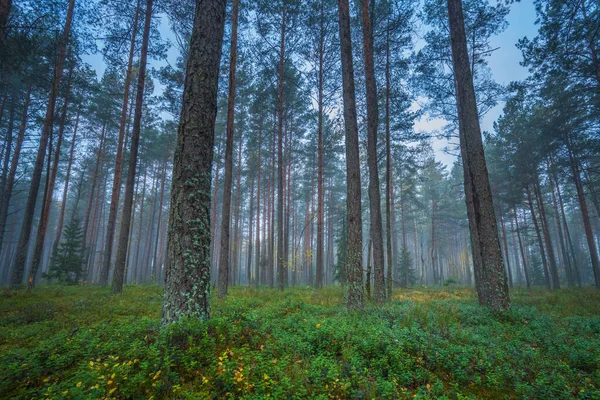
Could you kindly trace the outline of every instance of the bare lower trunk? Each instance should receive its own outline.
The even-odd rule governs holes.
[[[362,309],[364,302],[362,259],[362,231],[360,167],[358,131],[356,111],[355,90],[350,21],[349,0],[338,0],[340,36],[340,43],[342,66],[343,96],[345,132],[346,143],[347,217],[348,234],[347,267],[348,281],[347,306],[348,310]]]
[[[226,0],[197,0],[195,21],[191,39],[185,86],[174,162],[169,229],[167,244],[165,287],[162,310],[162,321],[166,324],[174,322],[185,316],[198,319],[208,319],[210,315],[210,261],[211,223],[210,216],[211,200],[210,196],[215,124],[217,108],[218,78],[225,19]]]
[[[484,154],[472,73],[470,66],[466,39],[462,0],[447,0],[455,87],[456,93],[461,153],[464,171],[465,193],[471,238],[476,286],[480,304],[495,310],[504,310],[510,307],[506,274],[503,262],[487,168]]]
[[[526,256],[521,238],[516,209],[514,209],[514,218],[516,230],[521,256],[526,282],[527,289],[531,289],[531,282],[529,272],[527,266],[527,261]]]
[[[526,188],[529,207],[536,234],[538,241],[543,268],[545,282],[547,289],[551,289],[551,284],[549,275],[547,259],[538,222],[537,217],[535,213],[533,202],[531,194],[529,187]]]

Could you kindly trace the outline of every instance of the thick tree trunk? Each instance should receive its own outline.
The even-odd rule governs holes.
[[[100,278],[100,284],[105,286],[108,282],[108,278],[110,267],[112,260],[112,252],[115,233],[120,194],[121,186],[124,140],[127,122],[129,96],[136,40],[139,15],[141,6],[141,0],[137,0],[137,4],[131,28],[131,34],[128,64],[125,77],[124,93],[121,111],[121,117],[119,127],[119,131],[112,186],[111,201],[107,224],[107,231],[106,244]]]
[[[152,14],[153,0],[147,0],[146,4],[144,28],[139,66],[135,109],[131,141],[130,156],[126,183],[123,204],[123,208],[119,233],[117,250],[111,290],[114,293],[121,293],[123,287],[131,219],[137,162],[141,127],[142,110],[144,95],[147,61]]]
[[[371,27],[371,19],[369,13],[369,0],[361,0],[361,14],[363,41],[363,56],[365,73],[367,112],[367,159],[369,171],[369,182],[370,226],[373,244],[374,301],[385,301],[386,294],[384,268],[385,268],[381,210],[377,147],[378,109],[378,103],[373,54],[373,43]]]
[[[236,77],[237,41],[239,0],[233,0],[233,6],[230,57],[227,118],[225,160],[224,186],[223,199],[221,229],[220,255],[218,267],[218,297],[223,298],[227,295],[228,284],[230,280],[229,274],[230,266],[230,249],[231,197],[232,187],[234,132],[235,93]]]
[[[347,235],[348,239],[347,262],[348,285],[347,300],[347,310],[363,309],[364,301],[362,258],[362,231],[360,167],[358,131],[356,111],[355,90],[350,21],[349,4],[348,0],[338,0],[342,73],[345,132],[346,139],[347,207]]]
[[[55,107],[61,79],[63,74],[63,67],[66,56],[67,44],[71,29],[75,0],[70,0],[65,23],[62,35],[57,59],[54,70],[53,80],[45,115],[37,154],[32,173],[31,183],[24,214],[24,218],[18,243],[15,258],[11,283],[12,287],[17,287],[22,284],[32,226],[41,178],[44,161],[53,120]]]
[[[476,287],[480,304],[487,306],[493,310],[504,310],[510,307],[507,280],[503,262],[488,175],[484,153],[472,74],[466,40],[462,0],[447,0],[457,105],[460,143],[464,171],[465,191],[475,271]]]
[[[210,261],[211,223],[210,216],[211,200],[210,196],[215,124],[217,108],[218,79],[225,20],[226,0],[197,0],[195,21],[191,39],[190,49],[174,165],[169,228],[167,244],[166,271],[162,321],[167,324],[174,322],[185,316],[207,320],[210,316]]]

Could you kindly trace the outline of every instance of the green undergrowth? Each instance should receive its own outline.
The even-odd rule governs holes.
[[[477,305],[473,290],[462,288],[396,290],[392,304],[367,306],[363,312],[347,313],[341,288],[291,288],[282,293],[271,289],[232,288],[226,301],[213,300],[213,316],[208,322],[184,321],[162,330],[160,324],[161,287],[151,286],[128,286],[122,295],[111,296],[107,288],[42,286],[30,294],[0,289],[0,397],[20,399],[66,398],[79,399],[107,398],[148,399],[295,398],[306,399],[466,398],[600,399],[600,292],[589,289],[574,291],[517,290],[512,293],[512,310],[498,316]]]

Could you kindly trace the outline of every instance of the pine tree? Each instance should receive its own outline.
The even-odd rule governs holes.
[[[85,259],[83,245],[83,231],[80,219],[75,212],[64,230],[63,239],[57,250],[52,256],[49,271],[44,277],[49,280],[55,280],[61,283],[71,285],[75,284],[80,280],[84,273],[84,265]]]

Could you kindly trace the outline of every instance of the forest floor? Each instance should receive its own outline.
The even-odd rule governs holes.
[[[600,292],[592,289],[549,291],[538,289],[512,291],[512,310],[498,316],[477,305],[473,289],[460,288],[395,290],[392,303],[381,306],[370,305],[362,312],[346,313],[342,289],[338,287],[322,289],[292,288],[282,293],[271,289],[232,288],[226,301],[213,300],[212,317],[208,322],[188,321],[161,330],[160,322],[162,288],[155,286],[128,286],[122,295],[110,296],[108,288],[39,286],[32,294],[0,289],[0,398],[152,398],[213,399],[230,398],[301,398],[305,399],[352,398],[452,398],[528,398],[532,399],[569,398],[600,399]]]

